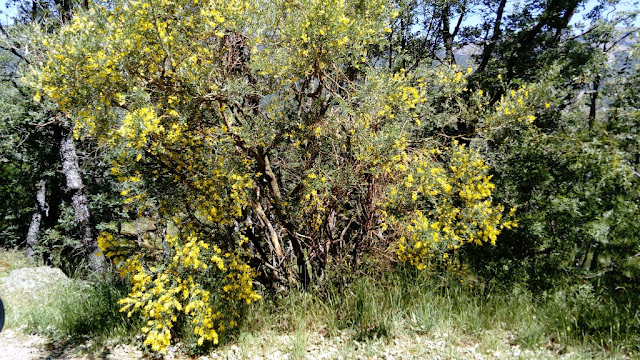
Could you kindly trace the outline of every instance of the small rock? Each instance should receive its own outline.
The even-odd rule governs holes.
[[[60,269],[42,266],[41,267],[16,269],[11,272],[8,278],[4,279],[2,286],[3,290],[8,293],[14,293],[18,292],[30,294],[38,293],[56,287],[69,285],[71,281]]]

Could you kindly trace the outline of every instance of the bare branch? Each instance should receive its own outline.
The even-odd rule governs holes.
[[[0,48],[6,51],[10,52],[20,59],[27,63],[27,64],[31,64],[29,60],[17,51],[14,47],[8,48],[1,46],[0,47]],[[5,37],[10,38],[10,36],[1,24],[0,25],[0,31]]]

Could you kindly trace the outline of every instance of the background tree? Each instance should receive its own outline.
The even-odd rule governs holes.
[[[61,245],[62,257],[77,257],[78,249],[89,254],[85,257],[93,270],[101,268],[101,260],[97,253],[95,225],[90,216],[88,195],[83,186],[76,148],[72,135],[72,128],[67,119],[61,116],[49,102],[41,102],[39,96],[34,96],[35,92],[23,83],[22,74],[38,57],[38,48],[33,46],[33,38],[37,29],[52,31],[63,21],[69,21],[73,9],[70,3],[33,2],[29,11],[25,11],[27,5],[15,1],[19,11],[15,19],[16,23],[8,29],[2,28],[4,63],[4,80],[9,84],[7,97],[3,107],[7,109],[3,123],[6,139],[3,143],[6,149],[5,158],[11,163],[22,162],[18,171],[8,171],[8,183],[22,180],[19,175],[38,178],[28,181],[32,186],[25,188],[33,195],[35,204],[28,231],[22,227],[29,222],[8,214],[4,219],[12,219],[6,225],[14,240],[26,236],[27,254],[31,256],[36,248],[43,250],[44,255],[51,260],[50,254],[59,252],[48,247]],[[63,213],[65,199],[70,202],[74,215],[73,221],[62,227],[72,231],[69,235],[73,238],[77,235],[82,245],[66,240],[60,245],[54,227],[65,222],[59,221]],[[38,238],[53,240],[52,244],[45,245],[38,242]],[[11,189],[7,189],[7,195],[23,197]],[[54,231],[45,235],[45,230]],[[63,181],[58,174],[64,175]],[[63,193],[70,195],[69,200]]]
[[[538,113],[533,127],[524,131],[505,129],[490,135],[489,152],[493,158],[501,201],[520,208],[519,229],[503,234],[493,256],[481,255],[485,259],[493,258],[489,270],[495,273],[498,269],[519,270],[516,279],[528,278],[532,285],[547,287],[568,274],[583,275],[582,279],[596,279],[611,289],[631,287],[638,282],[631,267],[637,247],[637,228],[628,216],[634,216],[638,182],[630,162],[623,160],[631,155],[614,139],[627,136],[626,131],[616,132],[610,124],[615,121],[611,115],[621,111],[613,106],[613,98],[602,97],[604,87],[614,92],[621,77],[627,79],[635,60],[629,59],[630,49],[625,41],[635,29],[628,26],[636,14],[624,13],[608,18],[611,9],[604,2],[589,15],[592,24],[581,26],[577,35],[561,35],[555,45],[535,50],[534,55],[539,61],[540,71],[529,70],[517,71],[516,65],[510,68],[508,59],[502,60],[504,79],[496,81],[504,88],[498,94],[508,92],[511,83],[516,85],[527,79],[534,82],[545,106]],[[558,33],[545,31],[547,37]]]

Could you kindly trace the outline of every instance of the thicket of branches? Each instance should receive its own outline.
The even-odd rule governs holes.
[[[94,271],[117,270],[131,281],[132,290],[121,303],[127,312],[141,312],[151,325],[142,329],[154,351],[167,348],[177,318],[191,317],[199,343],[218,340],[218,331],[236,325],[240,306],[260,298],[260,293],[295,287],[322,287],[363,266],[406,263],[419,269],[466,269],[494,282],[522,282],[534,288],[546,288],[560,282],[591,282],[610,294],[638,291],[640,251],[638,216],[640,165],[638,70],[635,13],[616,10],[616,2],[602,1],[586,12],[587,1],[570,0],[533,1],[518,5],[503,1],[242,1],[121,0],[95,3],[15,2],[19,9],[14,24],[2,28],[1,170],[3,207],[0,222],[4,246],[24,246],[29,256],[40,256],[71,271],[85,265]]]

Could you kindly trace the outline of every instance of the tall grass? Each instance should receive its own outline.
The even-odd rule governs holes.
[[[126,295],[126,287],[111,279],[103,279],[98,281],[81,283],[75,282],[70,285],[55,288],[38,297],[38,301],[28,301],[21,305],[14,305],[10,310],[11,326],[22,328],[27,332],[43,334],[54,339],[72,341],[85,338],[91,338],[99,341],[105,339],[120,338],[124,339],[130,337],[138,326],[138,319],[127,318],[126,314],[120,312],[117,301]]]
[[[561,355],[570,347],[589,358],[598,354],[605,356],[626,356],[639,353],[640,335],[640,311],[632,299],[625,303],[615,302],[610,298],[596,295],[596,291],[588,286],[566,286],[535,295],[524,286],[517,285],[506,288],[477,286],[477,282],[464,280],[449,274],[420,273],[403,268],[378,278],[360,277],[348,286],[317,292],[292,292],[257,303],[247,314],[247,321],[239,332],[257,332],[261,329],[273,329],[278,332],[293,333],[295,354],[302,354],[298,347],[305,342],[301,326],[307,324],[306,331],[333,334],[348,332],[354,341],[380,340],[389,341],[395,337],[422,335],[432,332],[447,332],[449,337],[470,339],[488,350],[500,341],[527,349],[551,349]]]

